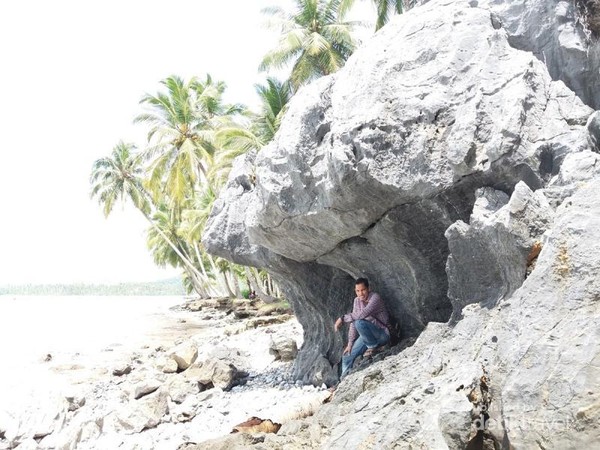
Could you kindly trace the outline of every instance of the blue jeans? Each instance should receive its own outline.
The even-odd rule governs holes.
[[[354,324],[356,330],[359,335],[358,339],[355,341],[349,354],[342,356],[342,372],[341,377],[344,377],[347,371],[352,368],[354,362],[357,357],[362,355],[369,348],[373,348],[384,345],[389,341],[389,336],[383,328],[381,328],[366,320],[358,320],[354,322]]]

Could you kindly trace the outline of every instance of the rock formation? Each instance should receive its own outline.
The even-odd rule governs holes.
[[[319,434],[295,431],[265,438],[265,445],[312,445],[327,448],[463,448],[476,440],[500,448],[586,448],[599,440],[598,289],[596,277],[600,255],[597,249],[600,213],[597,115],[591,114],[598,105],[598,45],[589,40],[570,1],[469,1],[431,0],[396,18],[359,49],[340,72],[307,86],[295,96],[275,140],[259,153],[237,159],[226,189],[215,206],[203,240],[209,251],[240,263],[267,268],[279,281],[304,328],[304,344],[295,363],[295,377],[315,383],[335,383],[344,336],[333,332],[333,319],[351,307],[352,279],[367,275],[401,326],[402,338],[419,337],[413,347],[351,375],[341,384],[335,400],[314,418]]]

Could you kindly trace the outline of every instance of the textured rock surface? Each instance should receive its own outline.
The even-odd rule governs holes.
[[[177,364],[178,369],[182,370],[186,370],[196,359],[198,355],[198,350],[196,346],[191,343],[185,343],[176,347],[172,352],[170,356]]]
[[[534,193],[521,181],[516,186],[510,201],[505,193],[491,188],[482,188],[476,191],[476,200],[469,224],[458,220],[446,230],[450,252],[446,267],[449,288],[448,293],[454,307],[454,313],[459,316],[462,308],[468,304],[477,302],[488,307],[493,307],[500,299],[507,298],[523,283],[526,274],[527,258],[535,243],[550,226],[553,212],[547,200],[540,192]]]
[[[276,360],[289,361],[293,361],[297,354],[298,350],[296,342],[292,337],[278,336],[274,336],[271,340],[269,352],[274,355]]]
[[[305,330],[304,343],[297,360],[295,376],[317,383],[334,383],[344,337],[332,331],[333,319],[351,307],[353,277],[367,276],[387,303],[393,315],[400,323],[404,337],[416,336],[431,322],[444,322],[469,301],[478,301],[476,289],[458,285],[467,279],[461,273],[471,269],[466,243],[479,232],[477,224],[469,224],[478,189],[485,188],[511,195],[520,181],[532,192],[550,184],[568,155],[589,149],[588,117],[592,113],[562,81],[553,82],[545,63],[530,52],[516,49],[507,24],[501,26],[491,17],[503,8],[517,16],[521,2],[490,2],[489,11],[483,2],[433,1],[396,18],[353,55],[343,70],[308,86],[294,98],[275,141],[257,155],[248,155],[237,161],[226,190],[215,207],[203,239],[209,251],[241,263],[265,267],[279,280]],[[493,256],[496,274],[480,269],[480,289],[491,279],[502,292],[482,292],[494,303],[517,289],[522,281],[529,243],[545,230],[548,206],[539,204],[535,228],[526,238],[510,229],[517,221],[506,229],[502,217],[496,218],[496,231],[486,228],[488,234],[499,233],[507,254]],[[555,186],[547,201],[555,208],[567,195],[563,187]],[[451,240],[455,253],[446,273],[450,247],[445,233],[452,225]],[[506,210],[508,214],[527,198],[516,197]],[[524,21],[515,29],[526,35],[531,22]],[[554,9],[546,8],[552,22]]]
[[[511,46],[518,49],[531,52],[548,67],[549,72],[554,80],[561,80],[587,104],[596,109],[600,108],[600,73],[598,69],[600,62],[600,44],[582,24],[582,18],[573,1],[569,0],[465,0],[461,3],[488,10],[494,27],[501,28],[506,32]],[[417,5],[428,3],[427,1],[410,2]],[[462,0],[456,1],[448,0],[444,3],[458,3]],[[437,4],[442,2],[431,2]]]
[[[196,362],[185,371],[184,375],[186,379],[197,382],[210,388],[215,387],[223,389],[229,389],[232,385],[236,377],[237,369],[232,365],[218,359],[210,359],[200,362]]]
[[[600,174],[587,182],[558,209],[552,228],[547,235],[535,269],[518,290],[508,299],[501,299],[494,309],[474,304],[464,307],[462,319],[455,324],[429,324],[415,344],[399,355],[374,364],[362,371],[353,373],[340,384],[332,403],[323,406],[316,416],[297,427],[291,433],[269,438],[272,442],[267,448],[418,448],[445,449],[465,448],[485,422],[484,439],[498,448],[523,448],[572,449],[595,448],[600,440],[600,363],[600,282],[597,276],[600,267]],[[308,430],[316,428],[320,433],[316,439]],[[481,228],[494,228],[494,222],[489,222]]]

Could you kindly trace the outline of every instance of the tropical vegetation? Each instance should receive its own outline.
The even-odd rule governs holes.
[[[300,86],[318,77],[332,73],[342,67],[357,45],[352,33],[357,23],[344,20],[354,0],[295,0],[295,10],[289,13],[275,6],[264,11],[270,16],[270,25],[279,28],[280,38],[276,47],[264,56],[260,69],[291,67],[289,78],[283,81],[268,75],[264,83],[254,86],[260,102],[256,112],[240,104],[224,102],[226,84],[207,75],[186,80],[176,75],[161,80],[157,93],[144,95],[140,101],[141,111],[133,121],[147,129],[147,141],[142,145],[119,142],[109,155],[94,162],[90,176],[91,196],[99,202],[105,215],[109,215],[117,203],[128,202],[148,220],[147,243],[156,265],[181,268],[184,288],[203,297],[222,296],[241,296],[243,292],[253,291],[265,301],[275,301],[281,296],[278,286],[267,272],[258,268],[243,267],[207,253],[202,245],[202,234],[213,205],[226,181],[232,162],[236,157],[249,151],[258,152],[273,139],[286,112],[288,103]],[[393,7],[400,13],[402,2],[386,2],[386,11]]]
[[[290,82],[295,89],[319,77],[330,74],[340,69],[355,49],[357,44],[352,35],[353,29],[358,23],[343,21],[351,3],[347,0],[295,0],[296,9],[290,13],[278,7],[265,8],[264,12],[273,16],[268,26],[278,29],[281,34],[278,45],[265,56],[260,65],[260,70],[266,70],[272,68],[279,69],[291,63]]]

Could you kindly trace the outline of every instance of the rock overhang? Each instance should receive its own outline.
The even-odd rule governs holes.
[[[551,79],[544,65],[533,54],[511,48],[506,32],[490,19],[490,11],[450,2],[436,2],[421,16],[406,14],[384,28],[374,39],[356,52],[343,70],[302,89],[294,98],[275,141],[256,156],[246,156],[243,163],[257,175],[255,185],[241,191],[235,181],[245,174],[235,170],[220,205],[207,227],[205,242],[208,250],[242,263],[265,267],[285,282],[286,292],[305,327],[305,342],[315,348],[301,351],[305,374],[319,355],[334,363],[333,356],[342,348],[342,338],[326,328],[329,321],[350,306],[352,278],[367,275],[401,323],[405,336],[418,334],[429,321],[446,321],[463,300],[452,300],[446,266],[450,251],[445,232],[455,221],[469,222],[478,189],[485,186],[510,194],[521,180],[532,190],[544,187],[558,172],[565,155],[589,148],[584,127],[590,112],[564,84]]]

